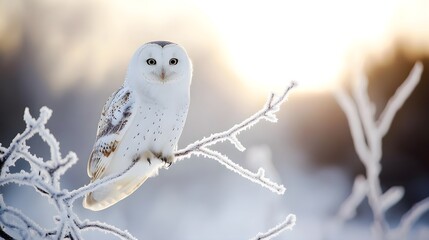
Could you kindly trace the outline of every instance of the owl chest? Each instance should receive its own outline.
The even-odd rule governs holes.
[[[160,153],[163,152],[172,152],[174,149],[181,134],[187,114],[187,108],[171,107],[170,108],[160,107],[156,105],[148,105],[146,106],[138,106],[135,112],[135,116],[128,132],[127,133],[130,144],[137,152],[148,149],[152,151]]]

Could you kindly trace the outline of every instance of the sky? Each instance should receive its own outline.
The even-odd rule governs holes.
[[[396,0],[358,1],[288,1],[268,0],[263,5],[258,1],[198,1],[194,0],[176,1],[167,0],[155,1],[93,1],[89,3],[82,1],[69,1],[59,4],[52,0],[39,3],[32,1],[2,1],[1,48],[7,57],[27,43],[24,36],[31,35],[36,49],[47,54],[38,54],[39,67],[54,89],[60,90],[73,85],[78,71],[95,84],[99,84],[112,67],[124,63],[129,55],[142,43],[142,39],[170,38],[185,45],[192,50],[198,46],[206,48],[213,44],[222,46],[216,52],[245,84],[256,89],[270,90],[284,87],[290,80],[301,82],[301,90],[324,90],[332,88],[356,64],[364,65],[372,61],[389,61],[389,50],[400,41],[405,43],[409,55],[420,55],[429,51],[427,41],[429,34],[424,29],[428,28],[428,16],[425,11],[429,3],[423,0],[405,1]],[[310,65],[313,71],[306,71]]]
[[[278,114],[278,124],[263,123],[238,136],[249,151],[241,154],[226,144],[218,147],[233,160],[253,170],[263,165],[269,175],[283,183],[287,189],[285,196],[277,196],[232,173],[213,161],[195,157],[180,163],[147,182],[132,196],[108,210],[98,213],[88,212],[76,204],[75,208],[79,216],[105,221],[129,230],[141,239],[215,239],[246,239],[280,222],[287,213],[295,213],[299,221],[294,231],[282,234],[278,239],[322,239],[326,220],[332,217],[350,192],[355,177],[365,171],[355,152],[346,119],[332,95],[332,91],[341,86],[349,87],[355,71],[363,71],[369,76],[369,97],[374,101],[377,115],[407,75],[415,61],[420,60],[428,70],[429,38],[429,0],[297,1],[204,1],[188,0],[68,1],[0,0],[0,117],[0,140],[3,146],[7,146],[14,136],[23,129],[22,115],[26,106],[35,116],[42,105],[54,110],[48,126],[60,142],[63,155],[73,150],[81,160],[63,177],[64,188],[74,189],[87,183],[86,162],[94,142],[97,123],[103,103],[123,82],[127,65],[134,51],[145,42],[156,40],[169,40],[183,45],[193,62],[194,74],[191,90],[191,104],[186,125],[179,143],[182,147],[204,136],[227,129],[260,109],[270,91],[279,92],[293,80],[299,83]],[[429,74],[424,72],[421,81],[394,120],[391,130],[383,141],[383,168],[381,179],[383,189],[400,184],[406,188],[404,199],[387,216],[394,226],[402,214],[416,202],[428,196],[429,172],[428,132]],[[46,225],[52,224],[52,218],[28,208],[23,200],[35,196],[32,190],[9,187],[0,189],[7,203],[17,206]],[[366,202],[359,208],[357,218],[345,227],[335,240],[354,233],[359,240],[370,236],[371,214]],[[30,142],[32,151],[41,156],[48,156],[46,146],[37,138]],[[416,236],[427,227],[428,215],[415,231]],[[50,209],[43,199],[34,200],[40,208]]]

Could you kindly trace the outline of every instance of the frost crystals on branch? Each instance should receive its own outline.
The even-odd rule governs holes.
[[[28,109],[25,109],[24,118],[26,124],[26,128],[23,133],[17,135],[8,148],[0,148],[0,187],[9,183],[32,186],[42,195],[51,200],[59,215],[55,217],[56,221],[56,226],[52,229],[45,229],[29,218],[18,209],[6,205],[0,194],[0,236],[6,239],[82,239],[81,234],[82,231],[93,229],[116,235],[123,239],[134,240],[135,238],[126,231],[121,230],[108,224],[86,220],[80,220],[75,214],[72,209],[72,205],[75,199],[81,196],[84,190],[92,190],[114,180],[120,176],[115,176],[107,179],[103,179],[71,192],[60,187],[60,177],[78,160],[74,152],[70,152],[66,157],[62,158],[59,149],[59,143],[45,126],[53,111],[43,106],[40,111],[40,117],[36,120],[31,116]],[[50,159],[46,161],[30,153],[26,141],[36,134],[39,134],[42,139],[47,143],[50,149]],[[8,168],[13,166],[18,159],[24,159],[29,163],[31,168],[29,172],[22,171],[18,173],[11,173]]]
[[[263,108],[253,115],[240,123],[235,125],[231,128],[223,132],[213,134],[209,137],[206,137],[191,144],[175,153],[176,161],[179,161],[188,158],[193,154],[200,155],[200,154],[206,157],[214,159],[231,170],[237,173],[253,182],[257,183],[266,188],[278,194],[284,194],[285,190],[285,187],[274,182],[265,177],[265,172],[261,167],[257,173],[253,173],[230,160],[228,157],[216,151],[207,148],[219,142],[229,141],[239,150],[244,152],[245,148],[238,139],[237,136],[243,131],[249,129],[263,119],[272,122],[277,122],[276,112],[278,112],[282,103],[287,100],[287,96],[290,90],[296,86],[296,82],[292,82],[289,86],[279,97],[274,94],[271,94],[267,102]]]
[[[391,230],[386,221],[385,216],[385,212],[402,198],[404,193],[403,186],[392,187],[383,194],[380,183],[379,176],[381,171],[382,145],[382,140],[390,128],[392,122],[395,115],[418,84],[423,70],[423,63],[417,62],[407,78],[396,91],[387,103],[378,120],[374,119],[376,110],[374,104],[370,101],[367,91],[368,80],[362,72],[356,74],[352,91],[354,100],[348,95],[344,89],[340,88],[335,93],[336,100],[346,115],[357,154],[364,165],[366,170],[366,178],[362,176],[357,177],[353,188],[353,192],[340,209],[336,221],[340,223],[353,217],[355,210],[365,197],[367,197],[374,216],[373,231],[374,238],[382,240],[405,239],[411,228],[411,226],[425,211],[429,210],[429,197],[417,204],[403,218],[397,229]]]
[[[271,229],[264,233],[259,233],[258,235],[251,239],[252,240],[267,240],[272,239],[272,238],[277,236],[282,232],[286,230],[292,230],[292,229],[296,222],[296,216],[293,214],[289,214],[284,221],[279,224]]]

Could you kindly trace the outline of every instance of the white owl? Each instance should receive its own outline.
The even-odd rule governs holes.
[[[118,180],[111,184],[100,188],[86,195],[83,201],[83,207],[95,211],[104,209],[118,202],[131,194],[148,178],[157,174],[159,168],[172,163],[178,140],[184,126],[189,106],[192,71],[192,65],[185,50],[180,46],[174,43],[165,41],[148,42],[140,47],[135,53],[129,65],[124,85],[108,99],[102,111],[97,131],[96,141],[88,162],[87,170],[92,182],[98,179],[120,173],[129,167],[133,161],[138,160],[134,167]]]

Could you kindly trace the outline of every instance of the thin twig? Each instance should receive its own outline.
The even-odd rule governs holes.
[[[291,82],[291,83],[283,93],[283,94],[279,96],[277,100],[274,99],[274,94],[271,94],[269,100],[265,106],[259,111],[250,117],[240,123],[235,125],[231,128],[225,131],[219,133],[213,134],[209,137],[206,137],[201,140],[196,141],[190,144],[186,147],[175,152],[175,155],[178,161],[188,157],[192,154],[199,150],[203,147],[207,147],[223,141],[229,140],[230,137],[238,135],[241,131],[245,130],[251,127],[263,119],[270,121],[275,122],[276,120],[273,115],[275,113],[279,110],[279,106],[287,99],[288,92],[297,85],[295,82]]]
[[[369,150],[365,143],[365,139],[359,115],[355,105],[352,99],[346,92],[343,88],[339,88],[335,90],[334,95],[338,104],[339,104],[341,108],[345,114],[347,118],[351,134],[355,149],[361,161],[365,161],[369,158],[370,154]]]
[[[259,233],[258,235],[251,239],[252,240],[267,240],[272,239],[272,238],[277,236],[282,232],[286,230],[292,230],[293,227],[296,223],[296,216],[293,214],[289,214],[284,221],[280,223],[276,226],[264,233]]]
[[[45,125],[48,119],[50,118],[52,111],[46,107],[42,107],[40,111],[40,116],[36,121],[30,116],[28,108],[25,109],[24,114],[24,119],[27,126],[23,133],[17,135],[12,141],[9,148],[3,151],[3,153],[0,158],[0,176],[5,175],[4,171],[8,168],[4,166],[6,165],[17,148],[21,147],[23,143],[34,135],[41,127]]]
[[[391,239],[406,239],[407,234],[410,232],[411,228],[417,221],[421,216],[429,211],[429,197],[428,197],[417,203],[402,217],[397,229],[393,230],[391,235]]]
[[[419,82],[423,71],[423,65],[421,62],[417,62],[406,79],[396,91],[394,95],[390,98],[377,123],[379,131],[384,137],[390,128],[392,122],[394,117],[399,109],[401,108],[404,103],[409,97]]]
[[[90,183],[90,184],[84,186],[70,192],[68,196],[68,197],[64,199],[70,204],[71,204],[78,198],[82,197],[86,194],[90,192],[94,191],[99,188],[117,180],[120,178],[130,170],[134,167],[137,162],[138,161],[133,161],[131,165],[126,168],[125,170],[120,173],[107,177],[102,178]]]
[[[127,231],[122,230],[108,224],[96,221],[90,221],[86,220],[82,222],[75,222],[76,226],[80,229],[83,230],[87,230],[91,229],[113,234],[123,239],[134,240],[138,240]]]
[[[284,194],[285,190],[286,190],[284,186],[275,183],[271,181],[264,176],[264,171],[261,167],[256,174],[244,168],[230,160],[227,156],[223,155],[218,152],[206,148],[202,148],[200,151],[201,154],[205,156],[216,160],[229,169],[239,174],[243,177],[253,182],[257,183],[270,190],[278,194]]]
[[[0,197],[0,218],[1,222],[6,223],[4,222],[9,222],[9,224],[12,224],[9,218],[9,221],[5,219],[9,215],[21,221],[25,224],[27,228],[25,229],[19,229],[21,228],[15,226],[15,228],[20,230],[21,231],[28,231],[29,228],[39,235],[39,237],[43,238],[45,236],[44,231],[44,229],[42,228],[36,223],[25,215],[20,211],[19,210],[12,207],[8,206],[5,205],[1,196]]]
[[[193,154],[202,154],[216,160],[231,170],[250,180],[263,186],[278,194],[283,194],[285,190],[284,186],[271,181],[263,175],[263,170],[258,171],[256,174],[244,168],[228,159],[227,157],[219,153],[208,148],[208,147],[217,143],[229,140],[238,150],[242,151],[245,149],[236,136],[242,131],[249,129],[263,119],[273,122],[277,121],[275,113],[279,111],[281,104],[285,101],[290,90],[296,86],[296,82],[292,82],[280,96],[276,96],[275,94],[271,94],[267,102],[262,109],[247,119],[227,130],[219,133],[216,133],[190,144],[186,147],[175,152],[176,161],[180,161],[189,157]]]

